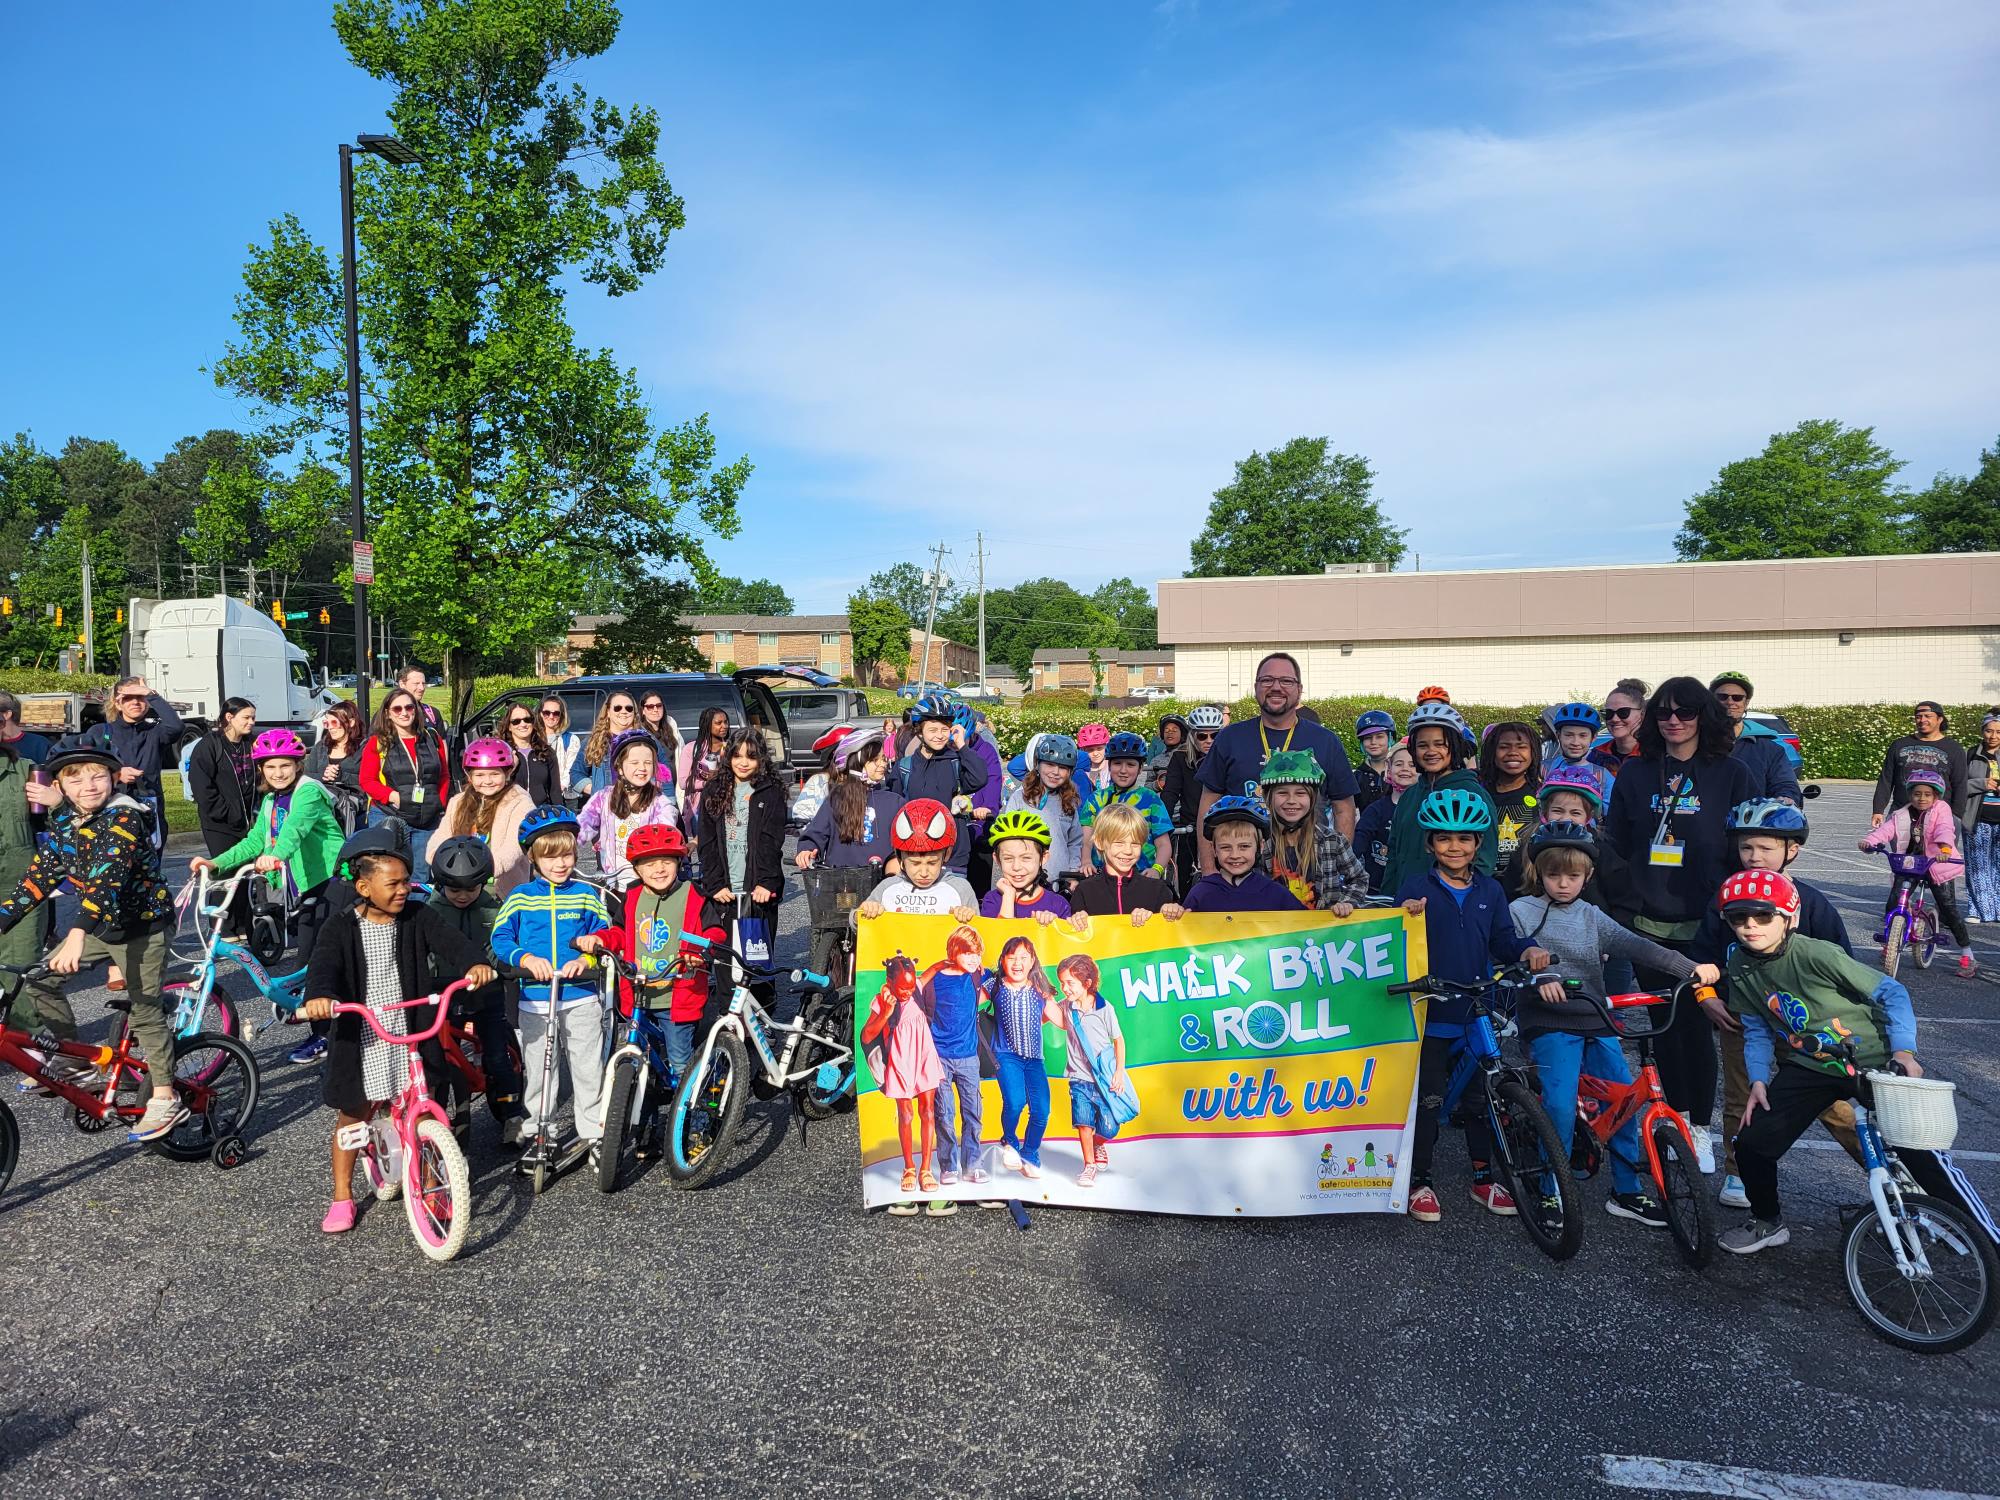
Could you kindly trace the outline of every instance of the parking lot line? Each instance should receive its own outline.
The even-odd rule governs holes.
[[[1961,1491],[1913,1487],[1828,1476],[1802,1476],[1744,1467],[1710,1464],[1697,1461],[1606,1455],[1602,1458],[1602,1480],[1615,1487],[1734,1497],[1750,1500],[1997,1500],[1993,1496]]]

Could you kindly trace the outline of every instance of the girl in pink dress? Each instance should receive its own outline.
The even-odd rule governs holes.
[[[915,999],[918,979],[915,962],[900,953],[887,960],[885,984],[876,997],[860,1038],[864,1053],[880,1057],[879,1082],[884,1095],[896,1101],[899,1137],[905,1166],[901,1181],[901,1192],[936,1191],[940,1185],[935,1170],[935,1092],[946,1076],[932,1037],[929,1019]]]

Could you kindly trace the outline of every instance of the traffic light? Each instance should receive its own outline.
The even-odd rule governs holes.
[[[285,621],[285,614],[282,601],[274,600],[271,607],[271,617],[282,627]]]
[[[0,596],[0,616],[11,616],[14,612],[14,606],[12,598],[7,596]]]
[[[59,630],[63,624],[63,607],[59,604],[54,606],[54,623]]]
[[[323,626],[327,626],[331,624],[331,619],[330,610],[323,606],[319,612],[318,617],[319,623]]]

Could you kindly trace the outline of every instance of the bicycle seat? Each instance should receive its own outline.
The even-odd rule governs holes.
[[[129,996],[115,995],[106,1000],[107,1009],[117,1011],[130,1012],[133,1002]]]

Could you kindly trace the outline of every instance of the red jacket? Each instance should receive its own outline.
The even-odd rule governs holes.
[[[674,983],[670,1004],[670,1018],[676,1022],[698,1022],[703,1012],[709,991],[709,978],[706,965],[682,974]],[[626,962],[635,964],[636,907],[645,887],[636,881],[625,893],[620,923],[596,934],[606,946]],[[682,933],[697,934],[717,942],[727,941],[727,933],[721,925],[705,924],[702,919],[703,901],[700,892],[690,887]],[[621,976],[619,991],[620,1016],[631,1017],[634,1000],[631,983]],[[680,955],[700,961],[705,959],[708,951],[694,943],[683,940],[679,946]]]

